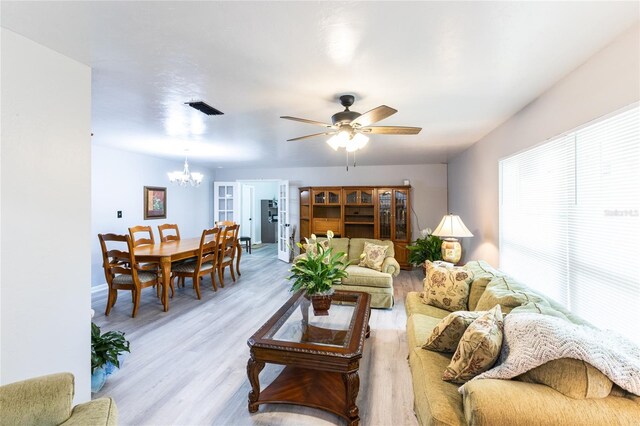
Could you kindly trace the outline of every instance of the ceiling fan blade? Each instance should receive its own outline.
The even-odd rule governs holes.
[[[299,137],[291,139],[286,140],[288,141],[296,141],[308,138],[325,135],[332,135],[338,132],[334,131],[330,131],[332,132],[326,132],[313,134]]]
[[[361,115],[357,118],[351,122],[351,125],[356,125],[362,127],[368,126],[372,124],[382,120],[396,113],[398,111],[385,105],[382,105]]]
[[[333,125],[312,120],[287,116],[282,116],[279,118],[290,120],[301,122],[309,124],[316,125],[329,128],[333,128]]]
[[[409,135],[418,134],[423,128],[417,127],[391,126],[374,126],[372,127],[362,127],[357,130],[363,133],[380,134],[386,134]]]

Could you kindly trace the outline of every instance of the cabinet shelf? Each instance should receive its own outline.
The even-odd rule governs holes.
[[[343,223],[350,225],[374,225],[374,222],[354,221],[346,221]]]

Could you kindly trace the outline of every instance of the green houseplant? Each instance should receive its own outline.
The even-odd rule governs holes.
[[[126,352],[130,352],[130,345],[129,341],[125,339],[123,332],[117,331],[110,331],[102,334],[100,329],[96,324],[92,322],[91,339],[91,358],[92,380],[92,392],[96,392],[100,390],[104,384],[108,375],[114,372],[115,369],[120,368],[121,362],[120,356]]]
[[[441,260],[442,256],[441,251],[442,241],[439,237],[432,235],[432,231],[429,227],[421,231],[421,238],[419,238],[406,248],[409,250],[409,256],[408,258],[409,262],[415,265],[422,265],[427,260],[432,261]]]
[[[333,249],[328,246],[334,234],[330,229],[327,233],[327,241],[319,242],[313,234],[310,239],[305,239],[307,244],[296,243],[300,249],[306,248],[306,253],[298,257],[290,270],[291,275],[287,279],[293,282],[290,291],[298,291],[303,290],[307,296],[311,299],[316,315],[327,315],[330,306],[334,283],[340,282],[340,279],[348,276],[346,269],[349,263],[344,252],[333,253]]]

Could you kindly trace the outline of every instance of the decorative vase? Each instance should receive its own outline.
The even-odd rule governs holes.
[[[95,393],[99,392],[105,383],[107,378],[107,374],[105,366],[97,368],[92,374],[91,379],[91,393]]]
[[[314,315],[319,316],[324,316],[329,315],[329,310],[331,306],[333,291],[329,293],[321,294],[315,294],[310,296],[310,297],[314,312]]]

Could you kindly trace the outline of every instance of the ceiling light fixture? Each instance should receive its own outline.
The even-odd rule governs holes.
[[[198,187],[202,182],[204,176],[200,173],[190,172],[187,156],[187,151],[185,151],[185,158],[183,171],[176,171],[168,173],[169,178],[170,182],[174,183],[184,188],[188,184],[194,187]]]
[[[368,137],[360,133],[357,133],[352,130],[351,131],[342,129],[338,133],[327,140],[327,143],[336,151],[340,148],[345,148],[347,152],[354,152],[359,149],[363,148],[368,143],[369,139]]]

